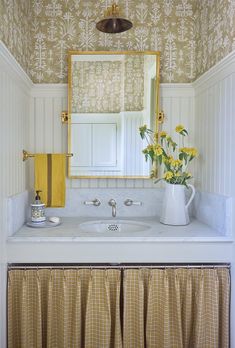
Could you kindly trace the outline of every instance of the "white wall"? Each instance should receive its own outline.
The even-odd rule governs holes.
[[[5,337],[6,323],[5,319],[6,307],[6,264],[7,260],[6,249],[7,222],[6,207],[6,197],[24,191],[27,187],[26,168],[22,161],[22,149],[28,147],[29,121],[29,96],[31,84],[25,73],[21,70],[13,57],[9,53],[0,40],[0,347],[5,348]]]

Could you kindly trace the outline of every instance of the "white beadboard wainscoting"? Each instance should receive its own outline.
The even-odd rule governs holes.
[[[31,116],[30,121],[30,144],[29,151],[34,152],[67,152],[67,125],[62,124],[60,118],[60,114],[62,110],[67,110],[67,85],[42,84],[38,84],[33,87],[31,94],[30,112]],[[189,141],[193,144],[194,140],[194,90],[191,84],[161,84],[161,108],[165,111],[166,117],[163,128],[173,134],[175,126],[179,123],[183,123],[190,131],[190,137]],[[74,179],[76,180],[69,179],[67,182],[67,187],[72,188],[118,188],[149,188],[154,186],[153,180],[139,179]],[[31,162],[31,185],[33,188],[33,167]],[[178,141],[180,137],[176,134],[174,138]]]
[[[29,147],[28,139],[29,131],[29,110],[31,82],[2,42],[0,40],[0,133],[0,152],[1,156],[0,171],[0,347],[6,347],[6,315],[6,270],[7,254],[6,250],[7,224],[7,197],[21,192],[28,188],[27,183],[28,179],[25,165],[22,161],[22,149]]]
[[[195,91],[195,140],[200,153],[200,160],[195,163],[195,177],[197,187],[201,190],[230,196],[235,194],[235,185],[234,181],[235,169],[234,160],[235,138],[235,51],[228,56],[202,76],[193,84]]]
[[[235,146],[235,50],[196,81],[194,82],[193,86],[195,90],[195,140],[201,154],[200,159],[196,164],[195,169],[196,186],[199,190],[208,192],[230,196],[232,197],[232,208],[231,219],[233,235],[233,241],[235,234],[235,183],[234,179],[235,175],[234,152]],[[235,246],[233,246],[233,252],[231,274],[232,283],[231,290],[231,347],[235,347],[235,331],[234,333],[235,322]]]

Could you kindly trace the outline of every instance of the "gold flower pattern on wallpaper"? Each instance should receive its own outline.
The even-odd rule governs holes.
[[[88,113],[97,112],[97,113],[120,112],[121,104],[121,94],[122,78],[121,74],[122,64],[120,61],[105,61],[89,62],[75,61],[72,65],[73,76],[72,79],[72,112],[76,113],[80,113],[84,112]]]
[[[143,110],[144,89],[144,56],[125,55],[123,61],[74,61],[72,64],[72,112],[77,113],[91,113],[95,112],[102,113],[118,113],[121,111],[139,111]]]
[[[33,18],[33,14],[32,1],[28,0],[0,0],[0,40],[2,40],[29,76],[30,74],[29,63],[32,56],[31,50],[32,46],[31,39],[32,39],[31,34],[32,24],[30,20]]]
[[[144,56],[137,56],[129,55],[125,57],[125,61],[124,84],[124,111],[139,111],[143,110],[144,98]]]
[[[112,0],[101,0],[97,1],[91,0],[33,0],[34,24],[32,35],[34,50],[31,60],[31,74],[34,81],[39,82],[67,82],[67,74],[66,53],[67,49],[80,50],[158,50],[162,52],[162,80],[166,82],[189,82],[195,78],[195,42],[194,38],[195,22],[195,1],[191,0],[119,0],[118,2],[125,16],[133,22],[133,29],[124,33],[112,35],[99,32],[95,27],[97,19],[101,17],[106,6],[111,4]]]
[[[235,48],[234,37],[235,19],[234,21],[235,0],[121,0],[117,1],[123,10],[123,14],[133,22],[133,29],[124,33],[112,35],[98,32],[95,27],[96,20],[101,17],[103,9],[110,4],[112,0],[0,0],[0,37],[35,83],[60,83],[67,82],[67,50],[71,49],[80,50],[161,50],[161,64],[162,82],[190,82],[207,70]]]
[[[196,33],[195,37],[196,41],[196,76],[200,76],[224,57],[228,55],[231,51],[235,50],[235,0],[200,0],[196,9],[195,16],[197,18],[196,23]]]

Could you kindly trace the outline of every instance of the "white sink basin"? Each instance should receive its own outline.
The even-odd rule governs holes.
[[[99,233],[110,232],[110,233],[115,232],[139,232],[144,231],[150,228],[151,226],[147,224],[138,221],[128,220],[101,220],[97,221],[93,221],[81,223],[79,226],[83,231],[88,232],[95,232]]]

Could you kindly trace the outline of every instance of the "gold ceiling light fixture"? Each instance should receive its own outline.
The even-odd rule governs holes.
[[[96,27],[99,31],[112,34],[124,32],[132,28],[133,25],[132,22],[127,19],[121,17],[119,6],[115,3],[113,3],[112,6],[108,7],[104,12],[104,18],[97,23]]]

